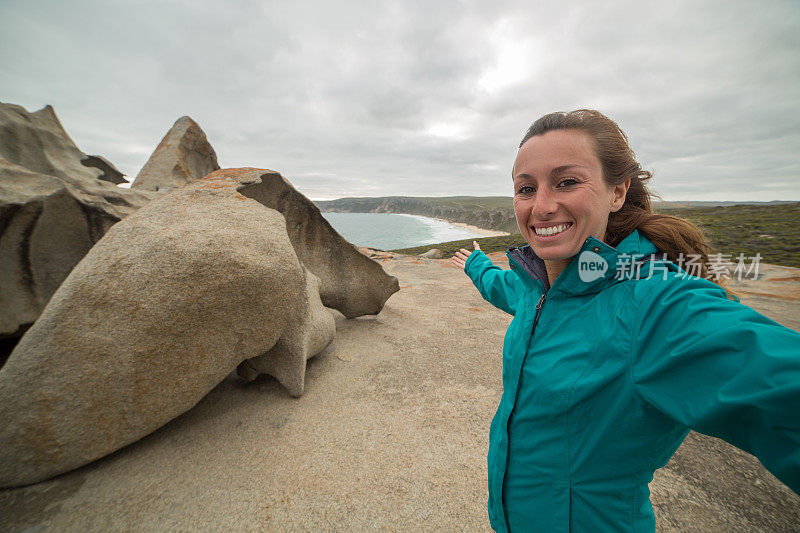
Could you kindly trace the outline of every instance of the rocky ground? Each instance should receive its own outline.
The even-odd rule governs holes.
[[[231,375],[188,412],[134,444],[78,470],[35,485],[0,492],[0,531],[160,530],[452,530],[488,531],[485,457],[489,422],[501,395],[500,349],[509,317],[482,300],[467,278],[447,261],[381,254],[375,258],[400,281],[401,291],[390,298],[380,315],[347,320],[336,313],[337,338],[328,349],[308,363],[304,396],[294,399],[271,377],[247,384]],[[712,438],[692,434],[666,467],[657,472],[651,487],[659,531],[800,531],[800,498],[767,473],[754,458]],[[762,266],[762,279],[733,284],[744,302],[787,326],[800,330],[800,269]],[[491,254],[500,265],[504,254]]]

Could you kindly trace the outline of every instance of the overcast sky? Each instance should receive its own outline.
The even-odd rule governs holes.
[[[546,112],[591,107],[610,115],[628,134],[641,163],[656,174],[651,187],[666,200],[800,200],[800,1],[581,1],[558,6],[553,1],[213,1],[88,1],[0,0],[0,101],[22,105],[32,112],[51,103],[69,134],[83,152],[105,156],[132,180],[176,118],[189,114],[205,131],[223,167],[253,166],[278,170],[311,199],[363,196],[511,195],[510,170],[519,140],[531,122]]]

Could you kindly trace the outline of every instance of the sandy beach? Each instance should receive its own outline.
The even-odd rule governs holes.
[[[510,317],[483,300],[463,273],[447,261],[375,252],[374,258],[400,280],[401,291],[393,295],[379,315],[347,320],[335,311],[337,331],[335,343],[308,363],[304,396],[294,399],[271,377],[247,384],[231,374],[192,409],[141,440],[83,468],[31,486],[0,491],[0,531],[102,531],[111,530],[134,531],[369,531],[490,531],[486,511],[488,426],[501,395],[501,345]],[[800,498],[774,478],[752,457],[713,438],[692,434],[666,467],[657,472],[651,488],[659,532],[700,531],[797,531]],[[743,281],[742,301],[794,329],[800,328],[800,269],[764,266],[762,281]],[[489,255],[498,265],[508,266],[502,252]]]
[[[498,231],[481,228],[467,224],[449,221],[444,219],[432,218],[435,220],[442,221],[454,226],[468,230],[477,234],[482,237],[488,237],[509,235],[511,233],[500,231]]]

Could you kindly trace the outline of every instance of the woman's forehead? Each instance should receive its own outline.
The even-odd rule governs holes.
[[[576,130],[556,130],[532,137],[523,144],[518,153],[514,166],[514,176],[521,174],[537,175],[543,173],[549,174],[554,170],[562,170],[568,167],[581,168],[587,170],[601,170],[601,165],[595,151],[592,138],[586,133]]]

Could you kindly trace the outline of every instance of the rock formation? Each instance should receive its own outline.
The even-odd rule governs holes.
[[[33,114],[18,106],[0,103],[0,337],[18,337],[38,317],[52,295],[71,270],[112,225],[158,195],[147,191],[134,191],[118,188],[114,184],[122,174],[100,156],[88,156],[79,150],[63,129],[52,108],[48,106]]]
[[[65,131],[52,106],[48,105],[36,112],[30,113],[20,106],[0,102],[0,158],[39,174],[76,179],[80,178],[92,182],[98,179],[116,184],[125,182],[120,171],[109,162],[100,156],[90,156],[81,151]]]
[[[243,361],[237,369],[238,374],[248,381],[252,381],[260,374],[267,374],[275,377],[288,391],[291,396],[298,397],[304,393],[306,361],[323,350],[333,341],[335,334],[335,322],[333,316],[324,308],[319,295],[319,279],[306,269],[305,274],[305,290],[296,296],[297,304],[288,324],[313,324],[313,327],[288,327],[274,347],[262,355]]]
[[[225,195],[201,188],[162,197],[114,226],[69,275],[36,322],[23,337],[0,373],[0,451],[0,485],[5,486],[35,482],[88,463],[143,437],[193,406],[245,358],[258,356],[274,346],[293,313],[298,293],[303,289],[304,271],[288,239],[282,215],[239,196],[232,187]]]
[[[111,162],[102,156],[92,155],[81,161],[82,164],[87,167],[91,167],[99,169],[103,174],[100,179],[110,182],[117,185],[125,183],[128,183],[121,172],[116,169]]]
[[[378,313],[399,282],[328,227],[315,227],[322,219],[315,207],[276,173],[257,169],[222,170],[155,200],[110,228],[62,283],[38,319],[21,340],[0,372],[0,481],[2,487],[33,483],[81,466],[137,440],[195,405],[206,393],[246,359],[252,372],[274,372],[294,396],[302,393],[306,360],[323,349],[332,339],[333,319],[315,294],[318,280],[302,266],[327,274],[327,283],[359,288],[350,292],[329,290],[329,297],[344,312]],[[280,213],[261,204],[269,200],[287,211],[289,227]]]
[[[216,154],[199,125],[187,115],[177,120],[159,144],[132,184],[131,188],[154,191],[165,192],[189,182],[197,180],[220,168],[217,162]]]
[[[440,249],[436,248],[433,248],[419,255],[422,257],[432,259],[442,259],[443,257],[443,253]]]
[[[386,274],[379,264],[367,258],[335,231],[313,203],[300,193],[277,172],[249,169],[251,175],[244,181],[251,183],[239,189],[240,193],[284,214],[290,238],[297,254],[306,267],[320,279],[320,296],[324,305],[338,310],[349,318],[367,314],[378,314],[390,295],[399,290],[398,280]],[[217,175],[223,175],[230,171],[224,170],[206,177],[212,179]]]

